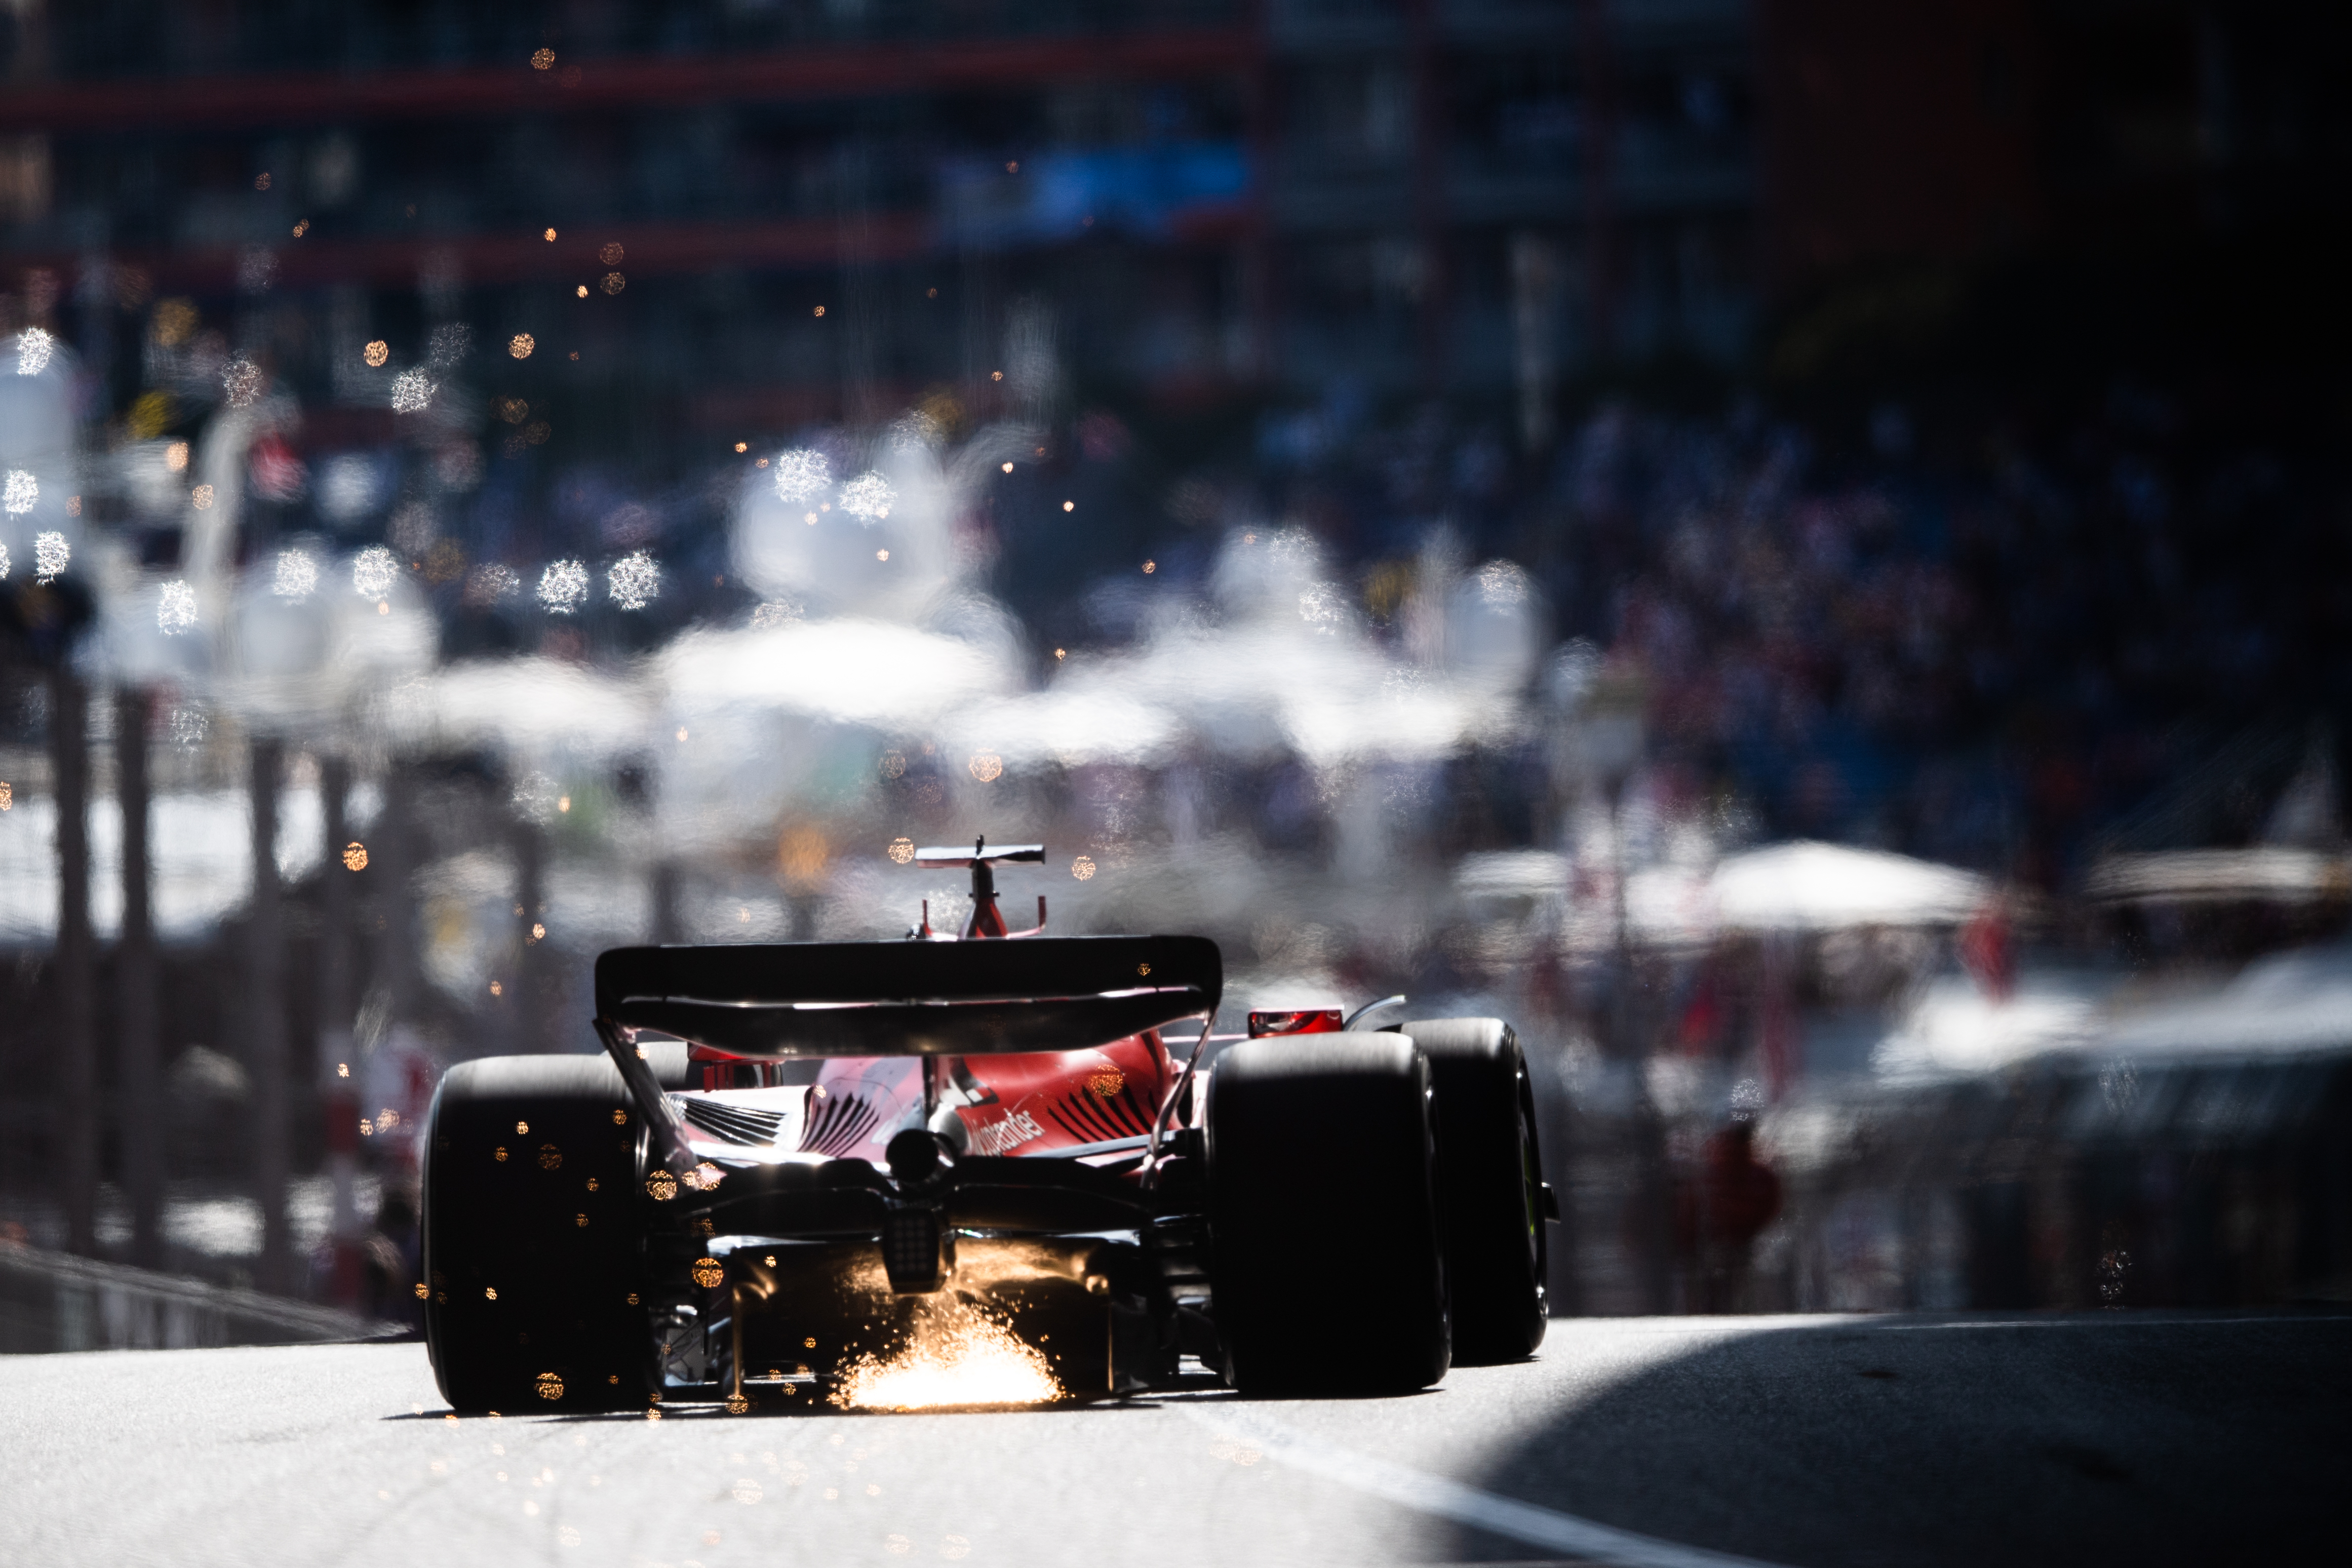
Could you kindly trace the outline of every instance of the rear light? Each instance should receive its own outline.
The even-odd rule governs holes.
[[[709,1047],[697,1046],[689,1053],[689,1062],[699,1069],[701,1088],[707,1091],[769,1087],[774,1083],[778,1075],[773,1065],[738,1058]]]
[[[1248,1016],[1247,1028],[1249,1037],[1255,1038],[1268,1037],[1339,1032],[1342,1026],[1342,1013],[1338,1007],[1308,1010],[1279,1011],[1253,1011]]]
[[[886,1274],[895,1294],[925,1294],[941,1290],[954,1265],[952,1231],[944,1231],[937,1210],[913,1206],[892,1209],[886,1215],[880,1242]]]

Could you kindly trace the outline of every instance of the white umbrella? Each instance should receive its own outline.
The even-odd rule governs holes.
[[[1718,920],[1723,926],[1753,931],[1824,931],[1866,925],[1928,926],[1959,924],[1985,904],[1993,889],[1988,879],[1959,868],[1894,854],[1800,840],[1732,856],[1718,863],[1709,885]]]

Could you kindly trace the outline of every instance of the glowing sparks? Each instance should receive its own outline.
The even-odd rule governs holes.
[[[608,242],[599,251],[599,258],[608,266],[616,266],[625,258],[625,249],[619,242]]]
[[[50,333],[37,327],[28,327],[18,335],[16,374],[25,376],[37,375],[49,364],[55,348],[55,340]]]
[[[716,1289],[724,1279],[724,1268],[716,1258],[703,1257],[696,1260],[691,1268],[692,1277],[698,1285],[706,1289]]]
[[[35,563],[37,581],[45,584],[54,581],[67,570],[71,559],[71,548],[63,533],[52,531],[37,533],[35,542]]]
[[[645,1185],[649,1196],[658,1202],[670,1201],[677,1196],[678,1185],[676,1176],[667,1170],[656,1170],[647,1176]]]
[[[992,783],[1002,775],[1004,769],[1001,756],[995,752],[984,751],[974,754],[968,762],[968,770],[974,779],[982,783]]]
[[[209,510],[215,500],[215,489],[211,484],[198,484],[191,489],[191,502],[194,509],[200,511]]]
[[[902,837],[893,840],[887,849],[887,857],[896,864],[904,865],[910,863],[914,858],[915,847],[910,838]]]
[[[510,338],[508,346],[509,356],[517,360],[527,359],[535,351],[535,339],[530,333],[519,333]],[[550,239],[554,237],[551,229],[549,233]]]
[[[1066,513],[1073,512],[1075,509],[1075,501],[1071,500],[1066,500],[1062,504],[1062,510]]]
[[[4,481],[0,481],[0,508],[12,516],[29,512],[38,500],[39,488],[36,477],[28,470],[12,469],[7,471]]]
[[[1097,868],[1090,857],[1081,855],[1073,861],[1071,869],[1074,879],[1082,881],[1091,879],[1096,874]]]
[[[543,237],[546,242],[552,243],[557,239],[558,236],[557,230],[551,226],[544,231]]]
[[[168,444],[164,451],[164,458],[167,470],[176,473],[185,471],[190,459],[190,449],[188,442],[181,441]]]
[[[608,590],[611,599],[625,611],[642,611],[658,595],[660,583],[660,569],[649,552],[640,549],[615,563],[608,571]]]
[[[388,595],[397,580],[400,569],[398,560],[389,549],[378,544],[361,551],[354,559],[352,571],[352,590],[361,597],[383,600]]]
[[[541,47],[531,55],[530,63],[534,70],[544,71],[552,68],[556,59],[556,53],[550,47]],[[550,239],[554,237],[551,229],[549,233]]]
[[[564,1395],[564,1384],[560,1374],[551,1371],[540,1373],[536,1381],[536,1391],[541,1398],[551,1402],[559,1400]]]
[[[421,412],[429,406],[438,388],[424,369],[413,368],[396,375],[391,390],[391,405],[397,414],[411,414]]]
[[[0,781],[0,813],[13,809],[13,784],[6,781]]]
[[[823,453],[804,448],[782,452],[775,459],[773,481],[778,496],[787,502],[803,501],[818,494],[828,486],[831,477],[828,460]]]
[[[906,1349],[887,1358],[861,1357],[851,1364],[831,1401],[842,1409],[909,1410],[1043,1404],[1064,1396],[1044,1354],[980,1311],[953,1300],[927,1306]]]
[[[842,510],[869,524],[888,516],[890,507],[897,498],[894,489],[879,472],[869,471],[855,478],[842,487],[839,500]]]
[[[362,356],[366,363],[373,368],[380,368],[387,363],[389,356],[389,347],[387,342],[378,340],[369,342],[363,348]]]
[[[883,753],[877,764],[881,776],[887,779],[897,779],[904,776],[907,770],[907,763],[904,753],[895,749]]]
[[[612,271],[604,275],[600,285],[604,292],[610,296],[619,294],[626,286],[626,280],[623,274],[617,271]]]
[[[341,861],[348,870],[354,872],[364,870],[369,862],[369,853],[361,841],[350,841],[341,853]]]
[[[320,574],[317,561],[303,551],[289,549],[279,552],[276,559],[272,592],[276,596],[299,601],[307,599],[316,589]]]
[[[248,360],[240,357],[230,361],[223,369],[221,374],[225,395],[230,406],[239,408],[249,407],[258,395],[263,384],[263,376],[259,369]]]
[[[576,560],[564,560],[551,563],[542,571],[537,592],[542,605],[551,614],[572,615],[583,604],[588,594],[589,577],[585,564]]]

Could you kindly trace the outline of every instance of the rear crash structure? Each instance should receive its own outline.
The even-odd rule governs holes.
[[[991,865],[1040,857],[1033,846],[991,852],[922,851],[974,872],[974,914],[961,939],[612,950],[597,961],[595,1026],[604,1056],[492,1058],[451,1068],[436,1094],[426,1144],[425,1280],[427,1339],[442,1394],[459,1411],[621,1408],[712,1400],[736,1411],[856,1398],[860,1377],[920,1352],[927,1339],[982,1334],[1024,1360],[1046,1394],[1086,1399],[1177,1385],[1190,1359],[1243,1389],[1362,1394],[1427,1386],[1454,1362],[1524,1358],[1544,1334],[1547,1213],[1525,1064],[1513,1031],[1495,1019],[1422,1020],[1344,1031],[1336,1010],[1254,1016],[1253,1038],[1211,1036],[1223,981],[1218,949],[1200,937],[1004,938]]]

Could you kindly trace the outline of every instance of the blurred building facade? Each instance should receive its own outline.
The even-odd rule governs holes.
[[[978,404],[1002,394],[1008,331],[1054,333],[1079,378],[1187,402],[1240,390],[1464,394],[1520,400],[1531,433],[1547,434],[1559,384],[1597,363],[1675,353],[1727,364],[1742,353],[1758,307],[1753,24],[1739,0],[1530,4],[1521,0],[1190,0],[1055,9],[716,0],[501,8],[31,2],[10,8],[0,235],[14,273],[34,270],[116,389],[133,387],[140,332],[123,317],[164,296],[241,311],[289,375],[317,391],[365,388],[344,339],[387,339],[401,358],[459,307],[558,352],[514,373],[525,383],[589,391],[626,377],[631,418],[602,430],[559,419],[554,440],[611,444],[654,462],[665,445],[902,405],[935,387]],[[1020,303],[1049,299],[1059,320],[1041,322]]]

